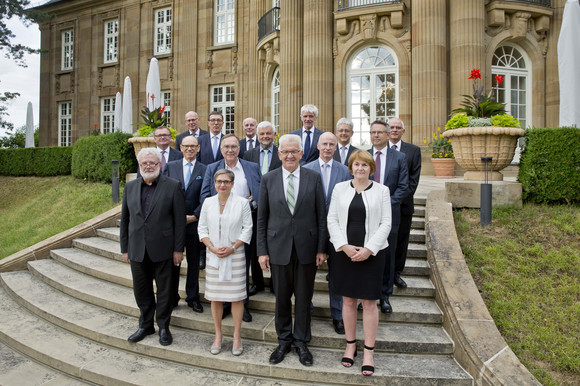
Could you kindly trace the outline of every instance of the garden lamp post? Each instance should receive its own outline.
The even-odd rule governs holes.
[[[484,173],[485,177],[485,182],[481,186],[480,209],[480,223],[482,226],[491,225],[492,201],[492,184],[489,183],[489,174],[492,157],[480,157],[483,164]]]
[[[119,202],[119,161],[117,160],[112,160],[112,200],[114,204],[120,203]]]

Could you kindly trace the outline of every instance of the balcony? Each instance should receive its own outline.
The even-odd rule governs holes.
[[[401,3],[401,0],[337,0],[337,10],[339,11],[354,8],[364,7],[369,6],[381,4],[388,4]]]
[[[274,7],[262,16],[258,23],[258,42],[270,34],[276,31],[280,30],[280,7]]]
[[[503,0],[505,1],[514,2],[527,3],[535,5],[538,5],[546,7],[551,8],[551,0]],[[496,0],[494,0],[489,1],[492,2]]]

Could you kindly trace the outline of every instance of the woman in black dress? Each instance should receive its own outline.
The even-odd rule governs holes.
[[[330,251],[333,262],[333,271],[334,292],[343,296],[343,317],[347,345],[341,362],[344,367],[351,367],[357,354],[356,343],[357,304],[359,298],[363,306],[364,356],[361,370],[363,375],[368,376],[374,374],[374,362],[373,353],[379,317],[376,299],[380,299],[380,293],[385,260],[384,250],[388,245],[387,239],[391,226],[391,214],[390,195],[388,187],[369,180],[369,176],[375,171],[375,163],[370,153],[359,150],[350,155],[348,166],[355,179],[337,184],[333,191],[328,216],[328,229],[334,249]]]

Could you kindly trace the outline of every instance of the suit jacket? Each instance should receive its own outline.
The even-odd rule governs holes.
[[[247,141],[247,137],[245,137],[239,141],[240,149],[238,157],[243,159],[246,151]],[[257,135],[254,138],[254,148],[259,147],[259,143]]]
[[[286,265],[290,262],[293,244],[296,251],[299,262],[303,264],[311,264],[316,262],[316,253],[326,253],[326,247],[328,239],[326,227],[326,208],[323,189],[320,175],[312,170],[301,167],[300,174],[299,190],[297,194],[294,213],[289,210],[284,191],[282,168],[278,168],[263,176],[260,192],[257,221],[257,256],[269,255],[271,264]]]
[[[350,156],[354,151],[358,150],[359,149],[355,147],[351,145],[350,145],[346,156],[344,165],[347,166],[348,166],[348,160]],[[339,144],[338,143],[337,149],[334,154],[333,157],[333,159],[339,162],[341,161],[340,154],[340,149],[341,145]]]
[[[261,147],[259,146],[244,154],[244,160],[256,163],[259,167],[260,171],[261,171],[260,159],[260,155]],[[279,157],[278,152],[278,148],[275,146],[273,146],[272,151],[272,156],[268,171],[271,171],[277,168],[282,166],[282,163]]]
[[[414,193],[415,193],[419,183],[421,168],[421,152],[419,146],[401,141],[401,148],[400,152],[405,153],[409,175],[409,181],[407,196],[403,201],[401,205],[401,215],[411,216],[414,211]]]
[[[384,148],[387,150],[387,164],[385,168],[383,165],[384,183],[390,189],[392,212],[392,223],[395,225],[400,223],[400,204],[407,197],[408,181],[408,170],[406,160],[406,156],[402,153],[392,149],[391,150],[388,146]],[[369,149],[374,159],[374,147]],[[369,177],[373,180],[373,175]]]
[[[250,192],[254,201],[258,204],[261,178],[261,173],[259,167],[254,163],[247,161],[238,158],[238,162],[241,164]],[[202,201],[206,198],[217,194],[213,178],[215,173],[219,170],[225,168],[225,160],[221,160],[209,165],[206,170],[203,181],[201,192]]]
[[[120,239],[121,253],[127,253],[130,260],[138,262],[142,262],[144,258],[146,249],[150,259],[155,263],[173,258],[173,252],[183,252],[184,248],[186,219],[185,214],[185,201],[180,182],[160,174],[148,213],[142,213],[141,206],[141,186],[143,181],[141,177],[127,183],[124,189],[120,229]]]
[[[191,135],[192,135],[189,130],[188,128],[186,131],[176,136],[175,141],[175,148],[176,150],[180,150],[180,146],[183,139],[188,136]],[[199,130],[200,130],[199,136],[205,135],[209,134],[208,131],[204,130],[200,128]]]
[[[214,159],[212,148],[211,135],[207,135],[199,136],[198,141],[200,148],[198,154],[197,160],[206,165],[209,165],[224,158],[219,148],[221,144],[221,139],[225,136],[221,133],[220,140],[218,146],[216,157]]]
[[[313,134],[311,140],[311,145],[310,150],[308,155],[304,154],[300,162],[301,166],[307,163],[309,163],[319,158],[319,151],[317,145],[320,135],[325,132],[314,127],[312,128]],[[294,134],[298,135],[302,140],[302,128],[291,132],[290,134]]]
[[[330,179],[327,193],[325,197],[326,206],[326,210],[328,211],[334,187],[337,183],[347,181],[353,178],[349,171],[347,167],[340,163],[336,161],[332,163]],[[321,174],[321,169],[319,159],[318,159],[304,166],[304,168],[316,171],[317,173]],[[324,182],[323,184],[323,190],[324,188]]]
[[[179,181],[184,192],[185,200],[185,209],[187,215],[195,215],[199,220],[201,209],[201,189],[206,169],[206,166],[197,161],[193,167],[191,177],[188,186],[185,186],[185,183],[183,173],[183,160],[178,160],[167,163],[163,174]],[[187,224],[186,230],[188,235],[193,235],[197,234],[197,227],[198,221]]]

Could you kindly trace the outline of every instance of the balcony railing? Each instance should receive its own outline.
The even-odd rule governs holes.
[[[258,23],[258,41],[259,41],[269,34],[280,30],[280,7],[274,7],[262,16]]]
[[[380,4],[387,4],[400,3],[402,0],[337,0],[337,10],[343,10],[353,8],[362,7]]]
[[[518,2],[534,4],[544,6],[550,8],[551,8],[551,0],[504,0],[507,1]],[[489,1],[492,2],[496,0],[494,0]]]

